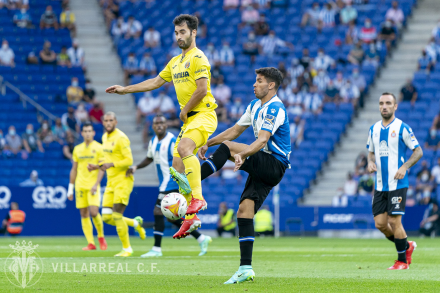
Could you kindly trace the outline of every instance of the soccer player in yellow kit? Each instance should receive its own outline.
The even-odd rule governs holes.
[[[179,185],[179,190],[186,198],[189,204],[185,219],[179,230],[173,237],[178,238],[186,237],[191,232],[201,226],[201,222],[195,213],[206,208],[207,204],[202,195],[200,164],[196,156],[198,148],[206,144],[209,136],[213,134],[217,127],[217,117],[215,112],[216,104],[210,88],[210,65],[208,59],[201,50],[196,47],[196,40],[198,20],[195,16],[184,14],[176,17],[173,22],[175,26],[175,35],[178,44],[183,53],[171,59],[163,71],[156,77],[137,84],[125,87],[115,85],[107,88],[106,93],[124,94],[151,91],[160,87],[166,83],[173,81],[181,109],[180,118],[184,123],[176,142],[173,154],[173,167],[170,168],[170,172]]]
[[[123,257],[127,257],[132,255],[133,251],[130,245],[128,230],[128,226],[134,227],[139,234],[141,239],[145,239],[146,234],[145,230],[142,226],[143,220],[141,217],[135,217],[133,220],[122,216],[128,204],[130,195],[132,191],[134,183],[134,176],[126,176],[126,172],[133,163],[133,158],[128,137],[120,130],[116,128],[117,122],[116,116],[114,112],[109,112],[104,115],[104,127],[106,132],[102,137],[103,146],[104,160],[97,165],[89,164],[89,170],[99,169],[107,172],[107,185],[103,196],[102,211],[103,219],[105,223],[115,226],[119,237],[122,243],[123,250],[114,256]],[[98,180],[102,178],[103,173],[100,173]]]
[[[98,170],[89,172],[87,168],[88,164],[97,164],[103,157],[102,145],[94,140],[95,132],[91,123],[83,123],[81,134],[84,138],[84,142],[76,146],[73,151],[73,163],[70,175],[70,181],[68,191],[68,196],[69,200],[73,200],[73,191],[75,186],[76,202],[76,207],[80,210],[82,228],[88,244],[83,250],[96,250],[93,233],[93,229],[90,217],[91,216],[97,232],[101,250],[107,250],[107,244],[104,237],[103,228],[103,221],[99,213],[100,199],[100,190],[99,186],[102,176],[98,179]]]

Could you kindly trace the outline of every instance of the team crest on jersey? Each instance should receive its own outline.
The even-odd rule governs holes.
[[[112,142],[112,146],[116,145],[115,144],[115,142]]]
[[[92,153],[95,154],[97,152],[94,150],[92,150]]]
[[[185,69],[189,68],[190,66],[190,62],[187,62],[185,65]]]
[[[392,138],[396,137],[396,133],[394,129],[392,133],[391,132],[391,137],[394,137]]]

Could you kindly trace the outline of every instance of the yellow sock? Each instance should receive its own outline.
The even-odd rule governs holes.
[[[113,212],[112,217],[115,223],[117,233],[122,243],[123,248],[125,249],[130,247],[130,243],[129,239],[128,228],[127,223],[125,222],[121,213]]]
[[[94,217],[92,217],[93,222],[95,227],[97,231],[98,237],[104,237],[103,226],[103,221],[100,214],[99,213]]]
[[[93,229],[91,221],[89,217],[85,218],[81,218],[81,221],[83,232],[89,244],[94,244]]]
[[[107,224],[115,226],[115,223],[112,217],[112,214],[103,214],[102,216],[103,222],[105,222]]]
[[[201,169],[199,161],[196,156],[192,154],[192,155],[183,158],[182,160],[184,164],[185,168],[185,173],[187,177],[189,183],[192,190],[192,196],[195,198],[199,199],[203,199],[202,193],[201,182]],[[187,200],[188,202],[188,197]],[[189,201],[191,200],[190,198]]]
[[[129,226],[132,227],[134,227],[134,219],[130,219],[130,218],[123,217],[124,222]]]

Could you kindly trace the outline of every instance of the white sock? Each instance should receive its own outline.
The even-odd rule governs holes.
[[[134,219],[133,221],[134,223],[133,224],[134,229],[135,228],[139,225],[138,221]]]
[[[202,233],[200,237],[199,235],[199,238],[197,240],[199,244],[203,242],[205,239],[205,235],[203,234]]]
[[[161,247],[159,247],[153,246],[152,249],[152,251],[159,252],[161,252]]]
[[[131,246],[128,248],[123,248],[124,251],[128,252],[133,253],[133,248],[132,250]]]

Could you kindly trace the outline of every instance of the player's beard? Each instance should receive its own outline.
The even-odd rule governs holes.
[[[382,119],[383,118],[387,120],[388,120],[392,117],[394,113],[393,112],[389,112],[385,114],[381,112]]]
[[[192,43],[192,32],[189,37],[185,40],[183,40],[183,44],[181,46],[178,41],[178,43],[177,43],[179,47],[180,48],[184,50],[190,47]]]
[[[255,95],[258,99],[262,100],[260,99],[264,98],[268,93],[269,89],[267,88],[265,89],[260,92],[258,94],[256,90]]]

